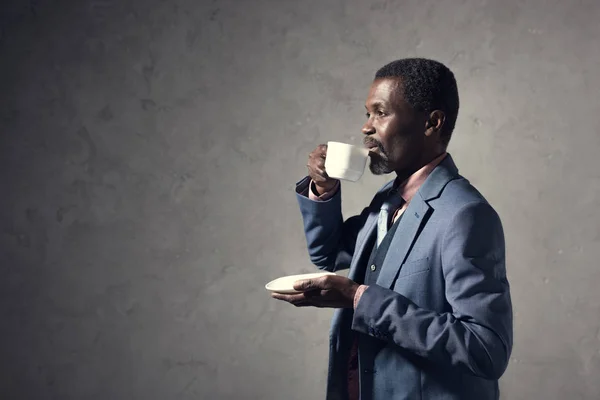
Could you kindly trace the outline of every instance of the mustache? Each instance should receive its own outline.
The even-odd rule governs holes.
[[[381,143],[370,137],[365,137],[363,141],[364,145],[367,147],[377,147],[383,154],[384,152],[384,150]]]

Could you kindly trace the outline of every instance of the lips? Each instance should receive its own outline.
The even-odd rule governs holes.
[[[364,141],[365,148],[368,149],[369,153],[372,154],[377,154],[381,153],[381,147],[378,142],[372,139],[368,138],[367,137]]]
[[[372,150],[378,148],[379,148],[379,144],[375,141],[371,139],[368,138],[364,140],[364,144],[367,149]]]
[[[371,147],[369,148],[368,149],[368,155],[372,158],[380,158],[382,155],[378,147]]]

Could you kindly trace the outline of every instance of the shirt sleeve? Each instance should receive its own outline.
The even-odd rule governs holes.
[[[336,194],[340,185],[340,181],[337,181],[335,185],[331,190],[320,195],[319,196],[315,186],[314,181],[311,180],[308,191],[308,197],[310,200],[317,201],[325,201],[329,199]]]
[[[355,294],[353,304],[354,309],[356,309],[362,295],[368,286],[366,285],[360,285]]]

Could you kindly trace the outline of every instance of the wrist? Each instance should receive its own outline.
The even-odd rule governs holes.
[[[335,188],[337,184],[337,180],[330,183],[323,185],[324,184],[319,184],[313,181],[311,187],[311,189],[315,195],[320,196],[324,194],[329,192]]]

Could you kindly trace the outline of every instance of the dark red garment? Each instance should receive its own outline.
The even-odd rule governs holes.
[[[360,395],[359,384],[358,352],[358,334],[353,334],[354,338],[350,353],[348,365],[348,386],[349,400],[359,400]]]

